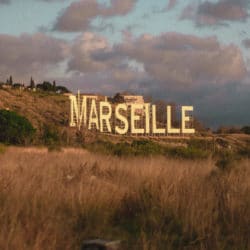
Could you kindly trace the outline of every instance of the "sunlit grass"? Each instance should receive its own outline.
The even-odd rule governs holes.
[[[224,171],[215,166],[215,162],[211,159],[193,161],[189,160],[170,159],[158,156],[146,157],[119,157],[98,155],[79,149],[65,149],[60,152],[52,152],[48,153],[46,149],[28,148],[9,148],[6,152],[0,155],[0,249],[79,249],[83,240],[95,237],[123,240],[126,249],[249,249],[250,225],[250,171],[248,159],[237,163],[231,168]]]

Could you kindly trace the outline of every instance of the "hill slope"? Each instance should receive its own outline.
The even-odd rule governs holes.
[[[22,91],[14,89],[0,89],[0,109],[7,109],[15,111],[29,119],[29,120],[37,130],[39,136],[42,132],[44,124],[53,126],[59,131],[66,134],[67,143],[74,141],[75,139],[76,130],[69,128],[69,110],[70,105],[68,97],[63,95],[53,93],[43,92]],[[237,148],[244,147],[250,144],[250,136],[242,134],[233,134],[229,135],[210,135],[206,137],[200,137],[196,135],[195,137],[204,140],[214,140],[217,146]],[[188,137],[151,137],[150,139],[157,142],[165,144],[171,144],[174,146],[186,144]],[[101,135],[97,135],[93,133],[84,131],[85,138],[90,137],[91,141],[100,139],[104,140],[108,140],[116,143],[124,141],[124,137]],[[125,141],[129,142],[133,141],[135,137],[131,137],[127,136]],[[143,139],[149,139],[146,137],[139,137]]]
[[[67,96],[57,94],[53,94],[42,92],[21,91],[19,90],[11,89],[6,90],[0,89],[0,109],[8,109],[14,111],[28,118],[35,128],[39,129],[42,124],[52,124],[59,127],[68,127],[69,109],[69,101]]]

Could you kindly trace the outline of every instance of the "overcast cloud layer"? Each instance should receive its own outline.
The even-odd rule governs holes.
[[[45,27],[43,32],[37,25],[36,32],[26,32],[25,25],[18,35],[0,31],[0,77],[2,81],[12,74],[15,82],[28,82],[31,76],[38,82],[44,80],[56,80],[75,91],[79,89],[83,92],[95,92],[109,94],[126,90],[164,100],[184,104],[194,105],[198,117],[212,127],[224,124],[232,124],[239,125],[250,124],[250,74],[249,70],[250,34],[248,34],[249,22],[249,1],[245,0],[190,1],[162,0],[151,4],[138,0],[113,0],[109,1],[95,0],[29,0],[31,4],[47,8],[57,8],[53,20],[50,16],[46,22],[40,24]],[[16,7],[14,1],[0,0],[6,10]],[[173,18],[176,26],[166,26]],[[155,31],[161,25],[161,32]],[[239,33],[230,34],[238,29]]]
[[[65,41],[51,37],[41,33],[37,33],[32,35],[27,34],[23,34],[17,37],[8,35],[0,34],[0,53],[1,57],[0,64],[0,72],[4,75],[8,75],[13,74],[17,79],[22,79],[26,78],[31,75],[37,75],[41,77],[50,67],[54,67],[65,59],[67,48]]]

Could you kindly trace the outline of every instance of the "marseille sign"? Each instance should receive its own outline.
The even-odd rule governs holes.
[[[123,103],[113,104],[107,101],[100,101],[90,96],[82,95],[78,94],[77,97],[73,95],[69,96],[70,100],[70,127],[75,127],[79,129],[84,128],[101,132],[102,133],[113,133],[121,135],[129,134],[136,135],[145,135],[149,134],[154,135],[185,134],[194,134],[195,130],[192,126],[191,112],[193,112],[193,106],[182,106],[180,112],[181,119],[179,127],[172,127],[172,110],[171,106],[167,105],[165,110],[166,114],[165,113],[166,120],[164,124],[157,121],[157,106],[150,103],[133,103],[129,104]]]

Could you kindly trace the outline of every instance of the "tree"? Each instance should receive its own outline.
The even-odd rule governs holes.
[[[13,88],[19,88],[19,90],[22,86],[22,84],[18,83],[14,83],[13,86]]]
[[[55,92],[56,90],[56,83],[54,79],[53,84],[53,88]]]
[[[55,90],[56,91],[59,93],[63,94],[64,93],[70,93],[70,92],[66,87],[62,86],[57,86]]]
[[[35,88],[35,83],[32,77],[31,76],[30,84],[30,88],[33,89]]]
[[[194,117],[193,120],[193,127],[194,127],[196,131],[201,132],[210,132],[210,129],[206,127],[205,126],[201,121]]]
[[[38,88],[44,91],[53,91],[53,85],[49,82],[45,81],[41,84],[37,84],[37,88]]]
[[[24,117],[19,115],[15,112],[6,110],[0,110],[0,142],[10,144],[25,144],[30,141],[33,137],[35,130],[27,118]]]
[[[51,125],[45,124],[44,123],[42,130],[43,128],[42,139],[44,144],[49,146],[56,145],[60,144],[60,137],[59,132],[57,128],[57,127]]]
[[[113,98],[113,102],[116,103],[123,103],[124,102],[124,98],[123,97],[120,93],[116,93],[114,97]]]
[[[222,126],[218,128],[217,133],[220,134],[230,134],[241,133],[241,129],[237,127],[231,126]]]
[[[13,85],[13,80],[11,75],[9,79],[9,84],[12,85]]]
[[[250,134],[250,126],[244,126],[241,130],[242,132],[246,134]]]

